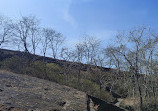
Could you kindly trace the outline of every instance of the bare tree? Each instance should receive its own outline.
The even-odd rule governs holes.
[[[93,64],[95,59],[96,56],[97,58],[97,55],[100,49],[100,41],[97,39],[91,36],[86,35],[86,36],[83,42],[84,48],[84,50],[85,54],[84,54],[86,61],[87,64]]]
[[[74,64],[75,59],[75,55],[74,51],[70,50],[72,49],[66,48],[62,48],[61,53],[60,55],[63,60],[67,61],[71,61],[72,63],[68,65],[67,62],[64,62],[63,65],[64,70],[63,71],[65,77],[65,81],[66,81],[71,78],[72,68],[72,67]]]
[[[21,41],[19,42],[23,44],[22,45],[24,49],[25,52],[29,53],[28,47],[29,45],[28,39],[29,39],[31,31],[30,33],[30,30],[31,28],[35,26],[32,26],[36,23],[36,19],[32,16],[28,16],[26,17],[22,17],[21,20],[20,20],[16,23],[14,25],[14,32],[15,40]]]
[[[49,38],[50,43],[49,47],[51,48],[53,54],[53,58],[56,59],[58,55],[59,49],[60,47],[61,49],[61,46],[63,43],[65,39],[61,33],[58,33],[54,30],[53,29],[49,29],[50,31],[51,36]]]
[[[51,35],[51,33],[49,29],[48,28],[44,28],[42,31],[42,40],[41,41],[42,45],[42,49],[41,50],[43,54],[43,64],[44,62],[43,67],[45,75],[45,78],[48,78],[46,66],[47,62],[45,60],[46,55],[48,48],[49,42],[50,44],[49,38]]]
[[[78,78],[77,76],[78,80],[78,84],[80,82],[81,74],[81,65],[82,67],[81,63],[83,59],[84,55],[84,45],[82,44],[76,44],[75,50],[75,54],[76,56],[75,57],[77,60],[78,74]]]
[[[40,33],[41,35],[40,31],[39,20],[34,17],[30,18],[31,19],[33,20],[30,20],[30,28],[29,26],[30,34],[29,39],[30,37],[30,39],[33,52],[34,56],[36,53],[36,49],[39,44],[41,39],[41,37]]]
[[[106,55],[104,56],[109,59],[110,59],[110,63],[112,67],[117,69],[118,70],[118,74],[121,69],[121,63],[122,59],[118,53],[114,50],[112,46],[110,46],[108,47],[104,50]],[[118,50],[118,49],[117,48],[117,50]]]
[[[148,54],[148,51],[146,50],[152,49],[150,48],[154,45],[153,43],[155,42],[146,42],[149,37],[150,39],[149,30],[149,29],[145,27],[139,27],[141,28],[137,28],[131,31],[126,35],[129,37],[125,37],[128,39],[128,44],[119,44],[118,46],[111,48],[112,51],[118,55],[119,56],[116,56],[112,55],[115,57],[115,61],[121,61],[118,59],[120,55],[121,56],[124,57],[120,60],[127,62],[128,64],[129,73],[130,72],[132,76],[130,77],[134,77],[133,82],[138,86],[134,86],[138,88],[138,91],[140,103],[140,110],[143,111],[143,96],[142,79],[143,75],[140,75],[146,72],[144,72],[144,68],[146,69],[147,64],[144,64],[144,60],[145,60]],[[151,51],[150,51],[151,53],[153,52]]]
[[[11,38],[10,38],[12,35],[12,24],[11,20],[8,19],[4,17],[0,16],[0,47],[1,49],[2,45],[9,42],[10,39],[11,41]]]
[[[102,93],[102,88],[104,84],[102,82],[102,78],[106,75],[102,72],[104,72],[103,69],[104,69],[105,59],[103,55],[101,54],[104,54],[100,52],[100,56],[99,54],[98,57],[94,60],[97,71],[96,75],[96,79],[99,85],[100,99],[102,95],[101,91]],[[100,67],[97,67],[98,66]]]
[[[60,56],[63,60],[70,61],[74,62],[76,58],[75,52],[72,50],[68,48],[63,48],[62,47]]]

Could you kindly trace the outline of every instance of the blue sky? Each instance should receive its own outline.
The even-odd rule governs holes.
[[[69,44],[72,44],[77,42],[84,33],[86,33],[95,36],[100,39],[103,40],[108,40],[113,37],[116,33],[118,31],[127,30],[133,27],[142,25],[146,25],[154,27],[158,27],[158,0],[0,0],[0,15],[4,15],[10,17],[14,19],[18,18],[21,16],[34,15],[41,20],[41,22],[42,26],[47,27],[51,27],[60,32],[67,38]]]

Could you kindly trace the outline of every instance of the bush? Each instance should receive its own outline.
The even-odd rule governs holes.
[[[57,64],[53,63],[48,63],[46,66],[48,70],[48,71],[52,71],[57,72],[59,73],[61,69]]]
[[[148,107],[144,107],[143,110],[144,111],[158,111],[158,106],[156,105],[149,105]]]
[[[79,88],[80,89],[83,91],[85,91],[89,94],[95,95],[99,94],[99,85],[98,85],[95,83],[91,81],[86,79],[82,79],[81,82],[81,84]]]
[[[10,58],[8,58],[6,59],[1,62],[1,66],[4,70],[5,69],[18,72],[18,73],[23,71],[22,67],[23,65],[22,61],[18,56],[14,56]]]

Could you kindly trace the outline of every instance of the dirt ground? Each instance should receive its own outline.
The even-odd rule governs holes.
[[[69,87],[45,80],[40,79],[33,77],[32,77],[25,75],[16,74],[5,71],[0,71],[0,111],[87,111],[87,97],[85,93]]]

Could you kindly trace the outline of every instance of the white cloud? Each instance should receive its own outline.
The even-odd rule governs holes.
[[[52,0],[51,3],[51,9],[54,13],[55,10],[56,16],[55,17],[63,20],[63,22],[65,22],[69,24],[74,28],[78,27],[77,26],[77,22],[74,17],[70,14],[70,8],[74,0]]]
[[[55,21],[63,20],[63,22],[67,22],[71,26],[74,28],[77,27],[77,23],[75,19],[70,13],[70,8],[74,0],[55,0],[45,1],[33,0],[35,1],[30,0],[24,1],[26,0],[13,0],[15,1],[6,0],[4,1],[0,0],[0,13],[3,14],[7,14],[7,16],[12,16],[12,17],[16,16],[25,15],[33,14],[38,15],[42,15],[42,19],[44,16],[49,16],[47,15],[50,14],[53,16],[48,15],[50,16],[50,18],[55,19]],[[47,21],[49,18],[47,17]]]
[[[78,24],[76,20],[70,13],[70,8],[72,4],[72,3],[77,1],[82,3],[86,2],[90,2],[94,0],[79,0],[81,1],[75,0],[60,0],[62,1],[66,1],[65,4],[65,6],[63,10],[63,16],[64,20],[68,22],[75,28],[77,28]]]
[[[75,28],[77,27],[77,23],[75,19],[68,13],[70,12],[65,11],[63,14],[63,16],[64,20],[68,22]]]
[[[71,24],[73,27],[74,28],[78,27],[77,26],[77,22],[74,17],[70,14],[70,8],[73,1],[74,0],[67,0],[70,2],[67,2],[67,4],[63,10],[63,11],[62,15],[64,20]]]
[[[94,30],[96,31],[92,31],[86,32],[89,34],[99,39],[105,41],[103,40],[107,40],[115,36],[117,32],[118,31],[110,30]]]

